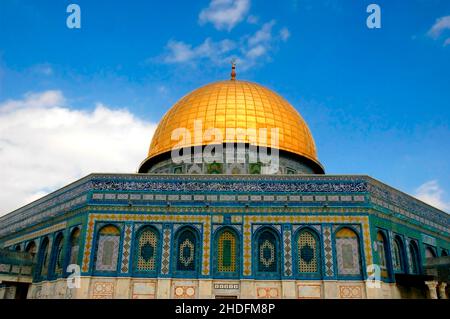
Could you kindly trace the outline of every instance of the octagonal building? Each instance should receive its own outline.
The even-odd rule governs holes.
[[[0,218],[0,298],[301,298],[446,298],[449,272],[450,230],[450,215],[368,176],[360,175],[327,175],[318,158],[315,143],[308,125],[294,107],[278,94],[259,84],[236,80],[234,70],[231,79],[208,84],[184,96],[165,114],[154,134],[147,156],[139,166],[138,173],[112,174],[91,174]]]

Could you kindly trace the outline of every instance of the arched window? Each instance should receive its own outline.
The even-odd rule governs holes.
[[[412,241],[411,241],[409,245],[409,249],[410,255],[409,253],[410,270],[412,274],[419,274],[420,270],[419,263],[419,258],[417,245]]]
[[[444,249],[442,249],[441,254],[441,256],[445,257],[443,256],[448,256],[448,254],[446,250]]]
[[[393,242],[393,250],[392,254],[393,264],[394,271],[399,272],[405,271],[404,270],[404,262],[403,258],[404,254],[402,240],[398,237],[396,237]]]
[[[43,280],[47,276],[48,272],[49,260],[49,249],[50,249],[49,245],[49,241],[48,237],[45,237],[42,241],[40,248],[39,259],[39,264],[40,268],[38,273]]]
[[[142,272],[151,273],[157,271],[159,248],[159,234],[156,229],[147,226],[140,230],[137,234],[135,243],[134,270],[137,272]]]
[[[254,253],[257,260],[257,271],[261,276],[274,275],[280,275],[280,260],[279,237],[276,232],[269,228],[264,228],[257,233],[256,240],[256,250]]]
[[[76,228],[72,230],[72,231],[70,239],[70,244],[69,255],[70,253],[69,260],[69,264],[78,264],[79,248],[80,232],[80,228]]]
[[[387,253],[387,247],[384,235],[381,231],[378,231],[376,241],[378,258],[378,262],[381,269],[381,276],[384,278],[388,278],[388,274],[387,257],[386,259]]]
[[[297,238],[297,270],[300,275],[305,274],[311,274],[315,275],[320,274],[320,247],[317,235],[313,231],[306,229],[299,231]]]
[[[100,229],[98,236],[96,255],[95,269],[98,271],[116,271],[118,262],[118,254],[120,239],[120,232],[117,227],[112,225],[108,225]]]
[[[14,250],[20,252],[21,251],[21,247],[18,243],[18,245],[16,245]]]
[[[62,275],[63,265],[63,242],[64,236],[60,233],[56,236],[54,247],[52,253],[52,268],[51,275],[56,277]]]
[[[176,238],[176,245],[175,254],[176,258],[175,267],[176,271],[189,272],[198,272],[198,237],[197,233],[194,229],[186,227],[178,231]]]
[[[216,251],[215,258],[215,272],[221,275],[231,277],[239,275],[239,266],[238,262],[239,258],[239,245],[238,238],[235,233],[235,232],[227,228],[221,230],[220,229],[216,235],[215,242]]]
[[[34,260],[36,253],[36,243],[33,241],[29,242],[26,246],[25,251],[31,254],[31,255]]]
[[[338,275],[346,275],[357,276],[361,275],[361,261],[359,243],[358,237],[356,233],[349,228],[342,228],[335,235],[338,270]]]

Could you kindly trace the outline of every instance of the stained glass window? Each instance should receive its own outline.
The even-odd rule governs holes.
[[[276,237],[272,232],[268,230],[263,230],[259,235],[257,240],[258,272],[278,272],[279,268],[278,263],[279,263],[278,250],[278,241]]]
[[[137,255],[135,269],[138,271],[142,271],[147,272],[156,271],[157,264],[158,248],[159,236],[156,230],[152,228],[148,227],[142,230],[138,235],[136,257]]]
[[[176,269],[179,271],[196,271],[197,257],[196,259],[197,249],[197,240],[195,235],[193,231],[189,229],[183,229],[179,234],[177,238],[177,242],[176,251],[177,255],[176,262]]]
[[[298,269],[299,273],[317,273],[319,270],[319,263],[318,265],[319,258],[319,254],[318,243],[315,235],[313,235],[309,230],[304,230],[299,233],[297,241]]]
[[[237,271],[237,254],[238,250],[237,243],[237,239],[235,235],[232,231],[228,230],[223,230],[219,235],[217,241],[217,272],[225,272],[232,273]]]
[[[338,268],[338,273],[341,275],[360,275],[361,273],[360,258],[358,238],[355,232],[348,228],[342,228],[335,234],[336,240],[336,248]]]
[[[102,227],[99,232],[98,238],[96,258],[95,269],[99,271],[116,271],[118,262],[118,254],[120,239],[120,232],[118,228],[112,225]]]

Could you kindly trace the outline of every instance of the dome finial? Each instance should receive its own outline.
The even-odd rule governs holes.
[[[236,59],[233,58],[231,61],[232,68],[231,75],[231,80],[235,80],[236,78]]]

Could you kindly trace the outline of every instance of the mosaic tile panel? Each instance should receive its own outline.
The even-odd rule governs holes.
[[[120,236],[110,235],[100,235],[98,243],[96,265],[96,270],[101,271],[116,271],[117,267]]]
[[[231,231],[225,230],[219,235],[217,247],[217,255],[218,263],[217,270],[220,272],[235,272],[237,269],[237,240],[235,235]]]
[[[184,230],[179,236],[177,244],[177,248],[176,269],[180,271],[195,271],[197,266],[197,255],[198,245],[197,240],[194,234],[189,230]]]
[[[171,229],[169,228],[165,228],[163,234],[163,249],[161,263],[161,273],[166,275],[169,273],[170,265],[171,242]]]
[[[342,275],[359,275],[361,272],[359,251],[357,238],[336,238],[336,248],[338,269],[338,273]]]
[[[278,251],[277,247],[278,247],[277,241],[275,237],[271,232],[267,231],[263,231],[259,236],[257,241],[258,253],[258,272],[274,272],[278,271]]]
[[[331,227],[327,225],[323,227],[323,246],[325,261],[325,272],[326,276],[332,277],[334,274],[333,252],[331,236]]]
[[[131,249],[132,242],[131,242],[133,230],[132,225],[126,225],[125,227],[124,234],[124,238],[122,250],[122,255],[121,272],[126,274],[129,270],[129,263],[130,259]]]
[[[287,276],[291,276],[292,274],[292,251],[291,238],[292,234],[290,230],[286,228],[283,232],[283,239],[284,259],[284,275]]]
[[[155,230],[148,228],[140,232],[138,242],[136,254],[137,254],[137,261],[136,270],[141,271],[155,271],[157,266],[158,246],[158,235]]]
[[[318,248],[317,242],[314,236],[308,231],[301,231],[298,237],[297,241],[297,245],[298,251],[297,250],[298,262],[298,271],[302,273],[316,273],[319,269],[317,252]]]

